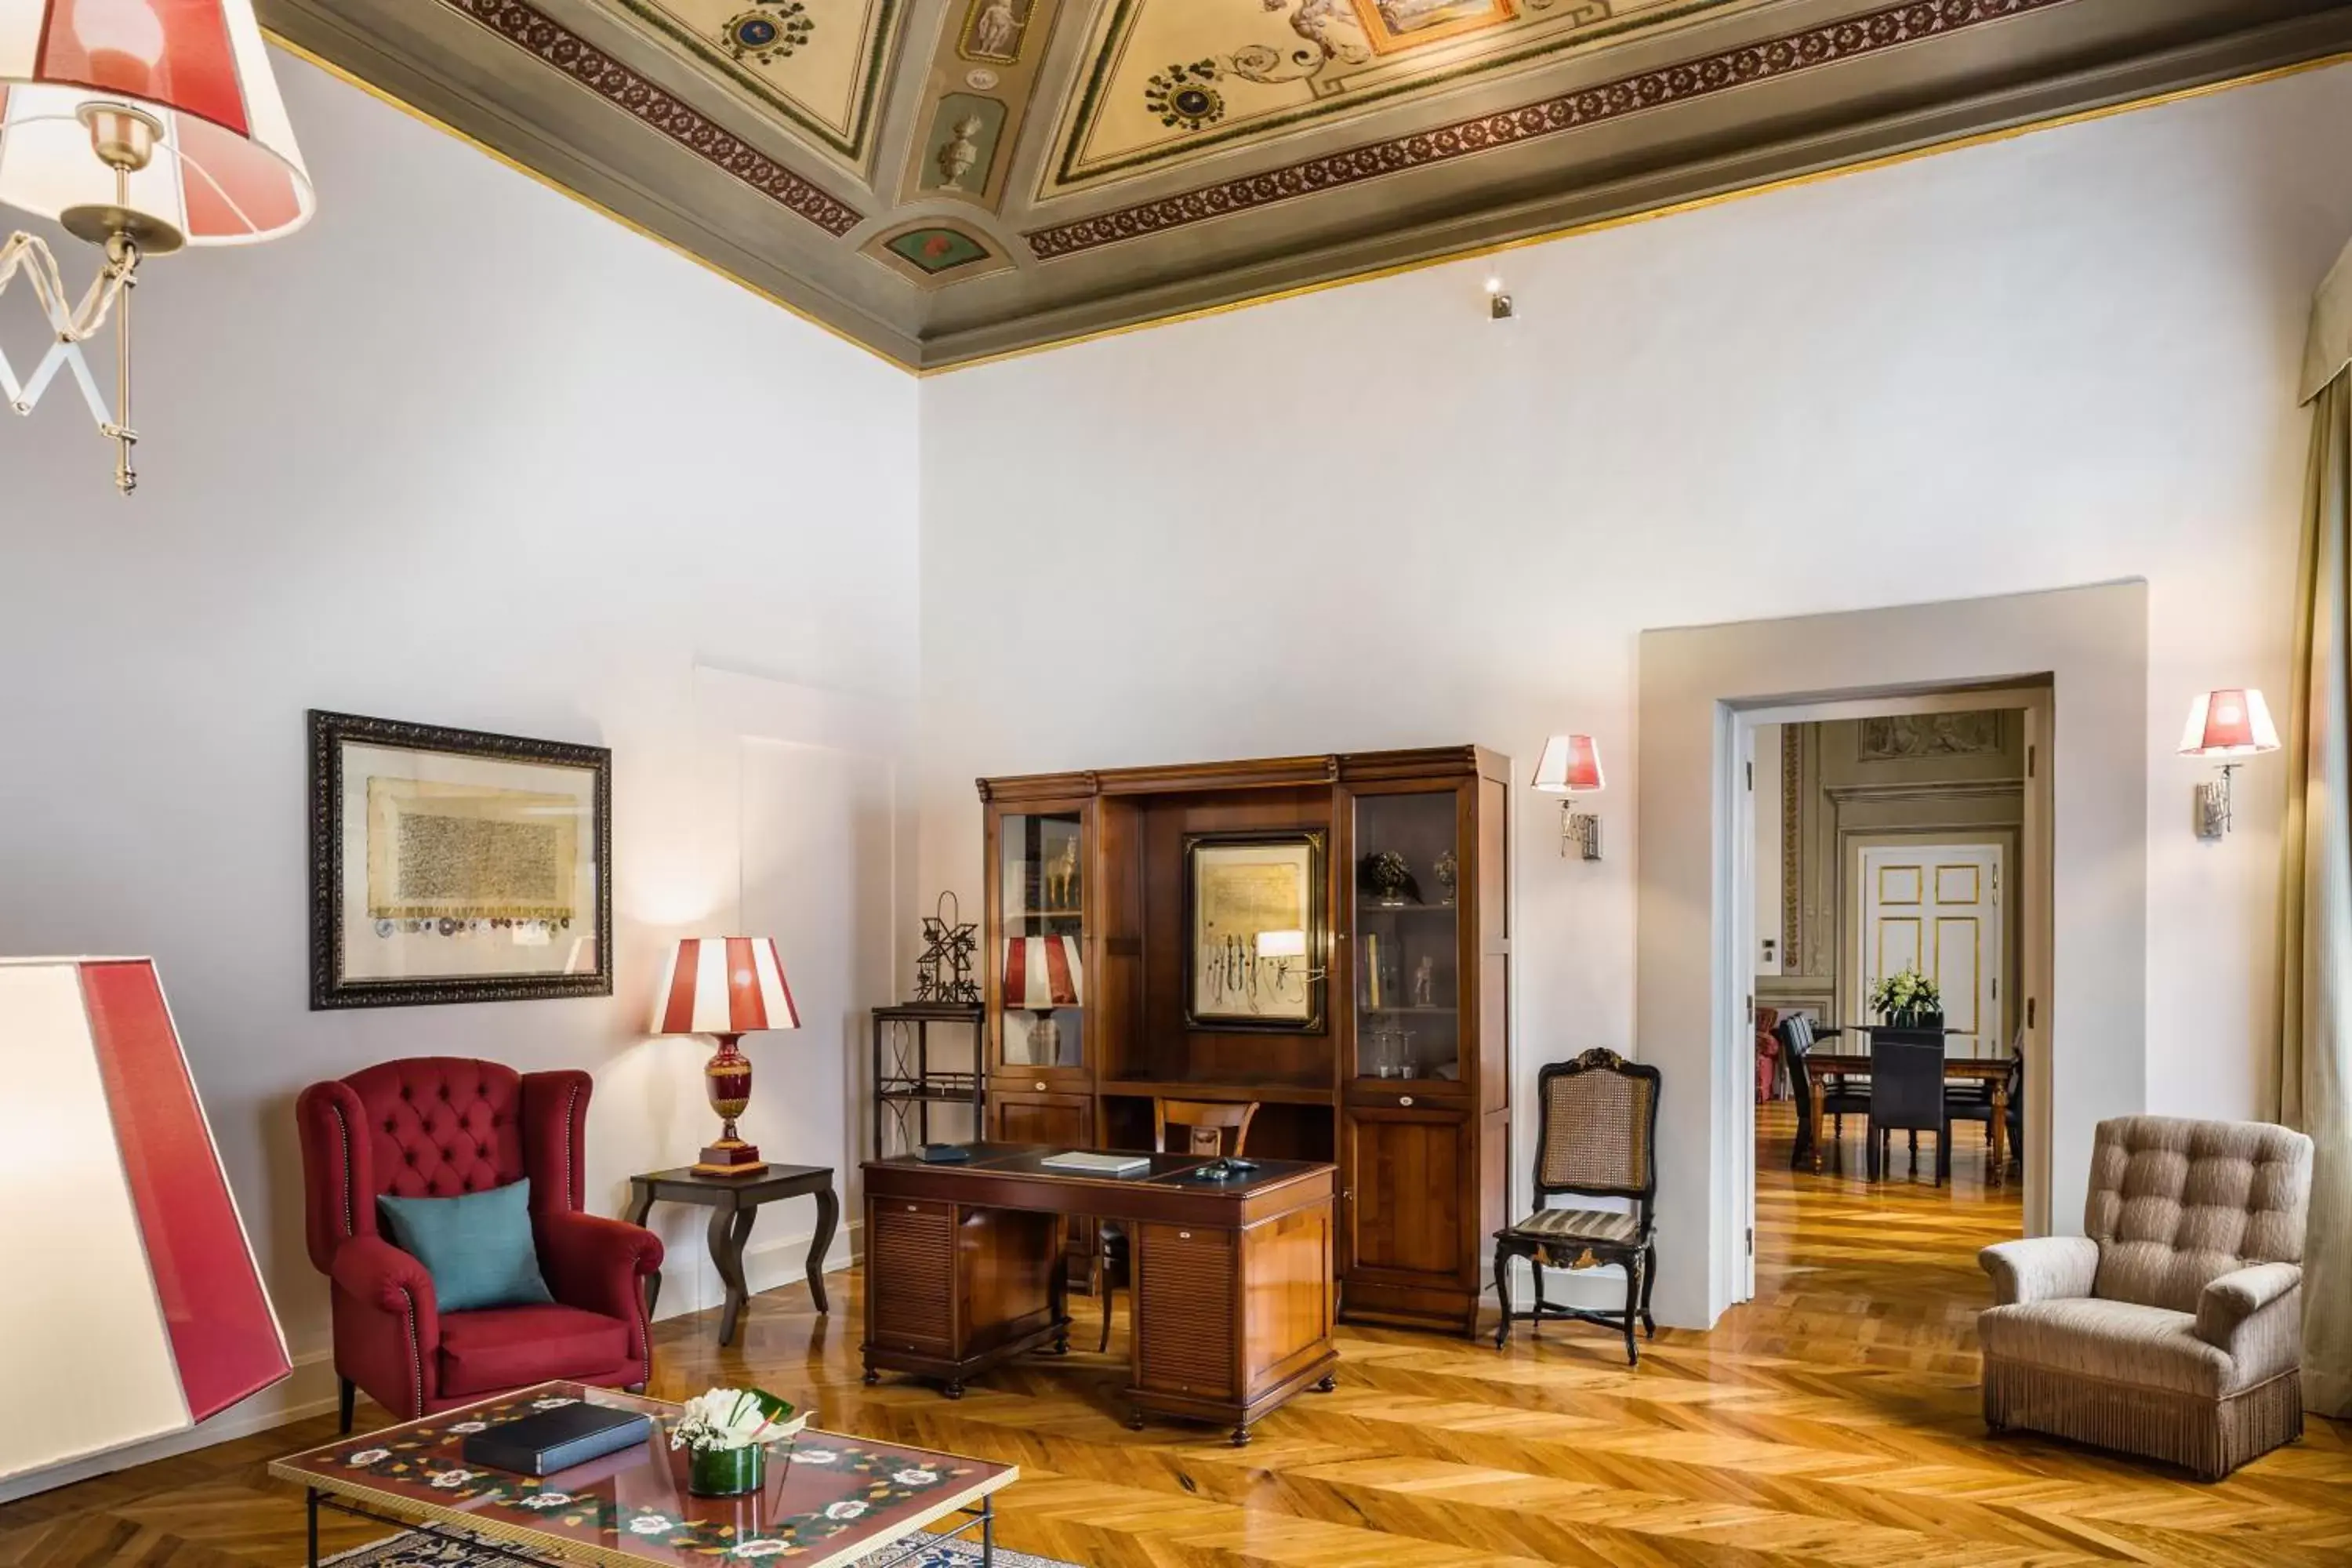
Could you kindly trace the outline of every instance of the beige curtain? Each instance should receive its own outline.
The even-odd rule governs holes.
[[[2315,306],[2304,386],[2313,415],[2286,753],[2288,784],[2281,900],[2282,1014],[2278,1070],[2281,1120],[2312,1135],[2316,1146],[2305,1279],[2305,1394],[2309,1408],[2336,1416],[2352,1416],[2352,247],[2347,247]]]

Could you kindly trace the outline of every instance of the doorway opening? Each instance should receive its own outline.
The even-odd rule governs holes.
[[[2049,688],[1960,689],[1759,709],[1737,715],[1735,751],[1748,806],[1733,869],[1755,1056],[1746,1151],[1749,1236],[1746,1296],[1773,1301],[1800,1287],[1811,1301],[1837,1295],[1866,1321],[1924,1327],[1981,1303],[1976,1252],[2027,1232],[2026,1192],[2040,1156],[2027,1129],[2034,1091],[2031,1040],[2050,1004]]]

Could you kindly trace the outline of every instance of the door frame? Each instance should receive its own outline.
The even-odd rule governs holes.
[[[1717,1253],[1722,1277],[1734,1284],[1733,1302],[1753,1300],[1756,1292],[1753,1240],[1757,1215],[1756,1120],[1752,1056],[1756,942],[1752,766],[1755,731],[1768,725],[1994,709],[2021,710],[2030,761],[2011,875],[2011,896],[2018,900],[2021,952],[2018,997],[2035,999],[2028,1007],[2024,1228],[2029,1237],[2049,1234],[2053,1072],[2045,1043],[2053,975],[2047,947],[2053,924],[2049,905],[2053,886],[2046,826],[2055,769],[2051,763],[2054,690],[2048,685],[1958,688],[1873,694],[1863,689],[1790,703],[1720,704],[1718,755],[1725,764],[1715,793],[1730,820],[1718,820],[1717,879],[1732,918],[1717,922],[1727,945],[1717,952],[1718,1014],[1737,1020],[1728,1046],[1738,1051],[1745,1072],[1717,1071],[1717,1079],[1734,1090],[1722,1109],[1733,1140],[1727,1161],[1738,1224],[1722,1237]],[[1840,947],[1847,942],[1841,863]],[[1841,974],[1841,998],[1850,978]]]

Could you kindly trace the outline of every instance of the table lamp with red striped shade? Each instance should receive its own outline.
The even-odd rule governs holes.
[[[132,1443],[182,1432],[290,1374],[288,1352],[150,959],[0,959],[0,1179],[11,1197],[0,1213],[0,1338],[8,1363],[0,1384],[0,1481]]]
[[[735,1120],[749,1107],[752,1080],[751,1061],[737,1047],[740,1034],[761,1030],[799,1027],[795,1005],[772,938],[681,939],[656,994],[655,1034],[713,1034],[719,1046],[704,1068],[709,1100],[724,1123],[720,1140],[704,1148],[694,1171],[705,1175],[753,1176],[767,1169],[756,1147],[740,1139]]]

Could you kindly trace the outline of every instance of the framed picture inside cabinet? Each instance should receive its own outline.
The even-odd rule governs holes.
[[[1203,1029],[1320,1030],[1325,1010],[1326,900],[1325,835],[1318,830],[1267,833],[1189,835],[1185,837],[1186,1024]]]
[[[611,752],[602,748],[314,710],[309,714],[311,1008],[325,1009],[611,994]]]

